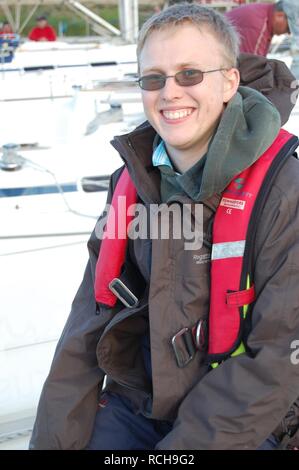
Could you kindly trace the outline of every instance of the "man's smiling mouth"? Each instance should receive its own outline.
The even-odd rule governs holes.
[[[190,115],[191,115],[194,110],[193,108],[188,108],[184,109],[165,110],[161,110],[161,113],[165,119],[173,121],[177,120],[182,119]]]

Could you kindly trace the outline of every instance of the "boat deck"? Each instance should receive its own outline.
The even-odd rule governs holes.
[[[14,419],[7,421],[0,421],[0,450],[27,450],[29,445],[29,441],[31,436],[33,425],[35,417],[33,413],[29,416],[21,417],[20,415]]]
[[[2,442],[0,439],[0,451],[5,450],[28,450],[29,443],[31,432],[28,431],[26,434],[15,435],[10,437],[6,437]]]

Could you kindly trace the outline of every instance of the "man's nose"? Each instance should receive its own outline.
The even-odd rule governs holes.
[[[173,100],[182,96],[183,91],[182,89],[183,87],[179,85],[176,81],[174,76],[168,76],[166,79],[164,87],[161,90],[161,98],[167,101]]]

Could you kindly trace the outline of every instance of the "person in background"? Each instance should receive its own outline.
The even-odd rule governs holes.
[[[9,22],[3,22],[3,24],[0,30],[0,35],[2,36],[14,34],[13,30]]]
[[[29,39],[33,41],[55,41],[56,39],[56,34],[55,30],[52,26],[48,24],[47,18],[45,16],[41,16],[36,19],[37,24],[36,25],[30,32],[28,36]]]
[[[299,44],[299,0],[281,0],[274,4],[264,3],[256,3],[244,5],[237,8],[233,9],[225,14],[226,16],[235,27],[239,33],[241,41],[240,46],[240,52],[249,53],[265,56],[267,55],[273,35],[280,35],[288,33],[292,34],[296,42]]]

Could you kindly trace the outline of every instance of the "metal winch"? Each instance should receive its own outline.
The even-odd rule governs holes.
[[[9,144],[4,144],[2,147],[2,151],[3,153],[0,159],[0,168],[1,170],[10,171],[14,171],[18,170],[22,168],[24,164],[23,159],[20,155],[18,155],[17,151],[19,147],[17,144],[11,143],[7,143]]]

